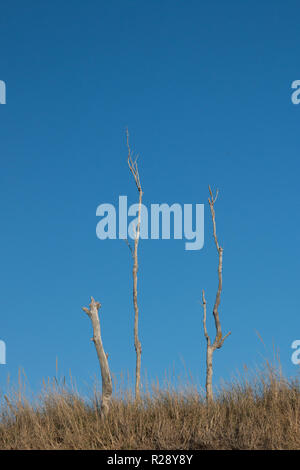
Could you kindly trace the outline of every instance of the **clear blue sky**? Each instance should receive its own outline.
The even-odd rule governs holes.
[[[111,369],[117,377],[128,371],[134,377],[135,353],[133,346],[132,261],[124,240],[99,241],[96,236],[96,207],[102,203],[116,203],[119,195],[128,195],[130,204],[137,201],[137,193],[126,162],[125,127],[129,128],[132,146],[140,153],[140,169],[145,203],[205,203],[205,245],[201,251],[184,251],[184,241],[142,241],[140,247],[139,296],[140,308],[140,336],[143,349],[142,368],[150,378],[163,378],[166,372],[184,375],[184,364],[197,382],[203,383],[205,371],[205,343],[202,326],[201,289],[205,287],[208,306],[210,333],[214,333],[211,313],[217,285],[217,256],[213,241],[207,197],[209,184],[220,189],[216,210],[220,245],[224,247],[224,286],[220,314],[224,332],[231,330],[232,335],[215,355],[215,383],[229,378],[245,364],[251,367],[272,356],[272,344],[279,348],[283,367],[288,375],[297,374],[297,368],[291,362],[291,341],[300,338],[299,311],[299,149],[300,107],[291,103],[291,82],[300,78],[299,2],[166,0],[56,1],[12,1],[1,2],[0,29],[0,78],[7,84],[7,105],[0,105],[1,187],[0,278],[1,301],[0,338],[7,344],[7,365],[0,365],[0,386],[5,386],[8,373],[15,379],[19,366],[23,367],[32,387],[38,390],[42,377],[54,376],[56,356],[59,362],[59,374],[68,376],[70,369],[78,384],[90,384],[99,369],[91,337],[90,321],[80,308],[88,305],[91,294],[102,303],[101,317],[104,346],[109,355]],[[266,350],[258,338],[257,330],[265,341]]]

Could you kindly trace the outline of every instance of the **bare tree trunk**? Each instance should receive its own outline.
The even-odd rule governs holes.
[[[140,230],[140,220],[142,197],[142,193],[143,192],[139,191],[139,202],[138,221],[134,246],[134,254],[133,277],[133,301],[135,314],[134,323],[134,342],[136,354],[136,374],[135,395],[138,400],[140,397],[140,388],[141,354],[142,350],[138,335],[138,320],[139,312],[137,298],[137,283],[138,261],[138,246]]]
[[[213,312],[214,319],[215,323],[216,335],[213,343],[212,343],[207,331],[206,320],[206,303],[204,290],[202,291],[203,313],[204,311],[203,317],[204,335],[207,341],[206,356],[206,397],[207,403],[212,402],[213,398],[212,382],[213,368],[213,354],[215,350],[221,348],[225,340],[232,332],[227,333],[223,338],[218,310],[220,304],[222,288],[222,276],[223,254],[223,249],[219,245],[217,237],[214,205],[218,195],[218,190],[214,199],[210,186],[209,185],[210,198],[208,198],[210,207],[213,225],[213,232],[215,244],[218,252],[218,287]]]
[[[206,363],[206,395],[207,401],[211,401],[213,398],[212,382],[213,368],[212,366],[213,362],[213,350],[211,346],[207,346]]]
[[[101,306],[100,302],[96,302],[92,296],[91,301],[89,309],[84,307],[82,309],[87,313],[91,320],[93,329],[93,338],[91,339],[94,343],[99,361],[101,370],[102,382],[102,392],[101,415],[103,417],[107,415],[109,409],[112,392],[112,382],[108,362],[108,355],[104,351],[101,336],[100,322],[98,312]]]
[[[140,400],[140,387],[141,365],[141,355],[142,351],[141,344],[139,340],[138,331],[138,327],[139,313],[137,297],[137,284],[138,262],[138,247],[140,235],[141,213],[142,198],[143,194],[141,185],[140,180],[137,162],[137,156],[135,160],[132,159],[131,151],[129,144],[129,135],[128,130],[126,131],[128,154],[128,165],[131,172],[134,178],[139,194],[138,219],[135,235],[134,246],[134,251],[128,243],[133,259],[133,294],[134,316],[134,345],[136,353],[136,370],[135,393],[136,400]]]

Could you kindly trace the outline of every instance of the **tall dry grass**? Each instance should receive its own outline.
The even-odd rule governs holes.
[[[188,387],[180,391],[170,387],[163,389],[156,385],[145,393],[140,404],[136,404],[130,391],[114,397],[109,415],[104,422],[99,416],[99,396],[95,393],[91,400],[83,400],[76,391],[68,389],[65,385],[56,382],[45,384],[41,393],[34,401],[25,399],[22,390],[12,391],[2,399],[0,413],[0,449],[149,449],[153,450],[168,449],[300,449],[300,385],[298,380],[285,380],[280,373],[269,366],[251,378],[242,378],[229,384],[225,384],[218,390],[214,402],[208,407],[205,402],[203,395],[194,388]]]

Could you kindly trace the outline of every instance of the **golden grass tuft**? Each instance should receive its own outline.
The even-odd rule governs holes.
[[[75,392],[55,383],[50,386],[45,386],[40,396],[33,401],[27,401],[20,392],[12,393],[2,401],[0,412],[0,449],[104,449],[108,450],[137,449],[165,450],[178,449],[186,450],[205,449],[300,449],[300,389],[299,380],[286,380],[270,366],[264,371],[255,375],[251,380],[243,379],[224,386],[219,390],[212,404],[207,406],[204,397],[194,388],[186,387],[183,392],[171,388],[161,389],[157,386],[153,386],[150,392],[145,393],[140,404],[135,403],[130,392],[124,392],[123,396],[113,398],[111,408],[107,417],[103,422],[99,415],[99,396],[95,396],[89,400],[84,400]]]

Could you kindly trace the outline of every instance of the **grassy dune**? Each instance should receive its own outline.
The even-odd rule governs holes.
[[[218,390],[213,404],[207,408],[203,395],[188,386],[183,392],[169,388],[161,389],[157,386],[152,387],[151,391],[144,394],[141,404],[136,404],[130,392],[124,392],[123,396],[114,397],[109,415],[104,422],[99,416],[99,401],[100,397],[96,395],[89,400],[83,400],[76,392],[68,391],[66,387],[55,383],[46,386],[39,396],[29,402],[17,391],[1,397],[2,401],[0,412],[0,449],[149,449],[154,450],[185,449],[300,449],[300,385],[298,380],[288,380],[268,366],[264,371],[256,374],[251,380],[241,379]]]

